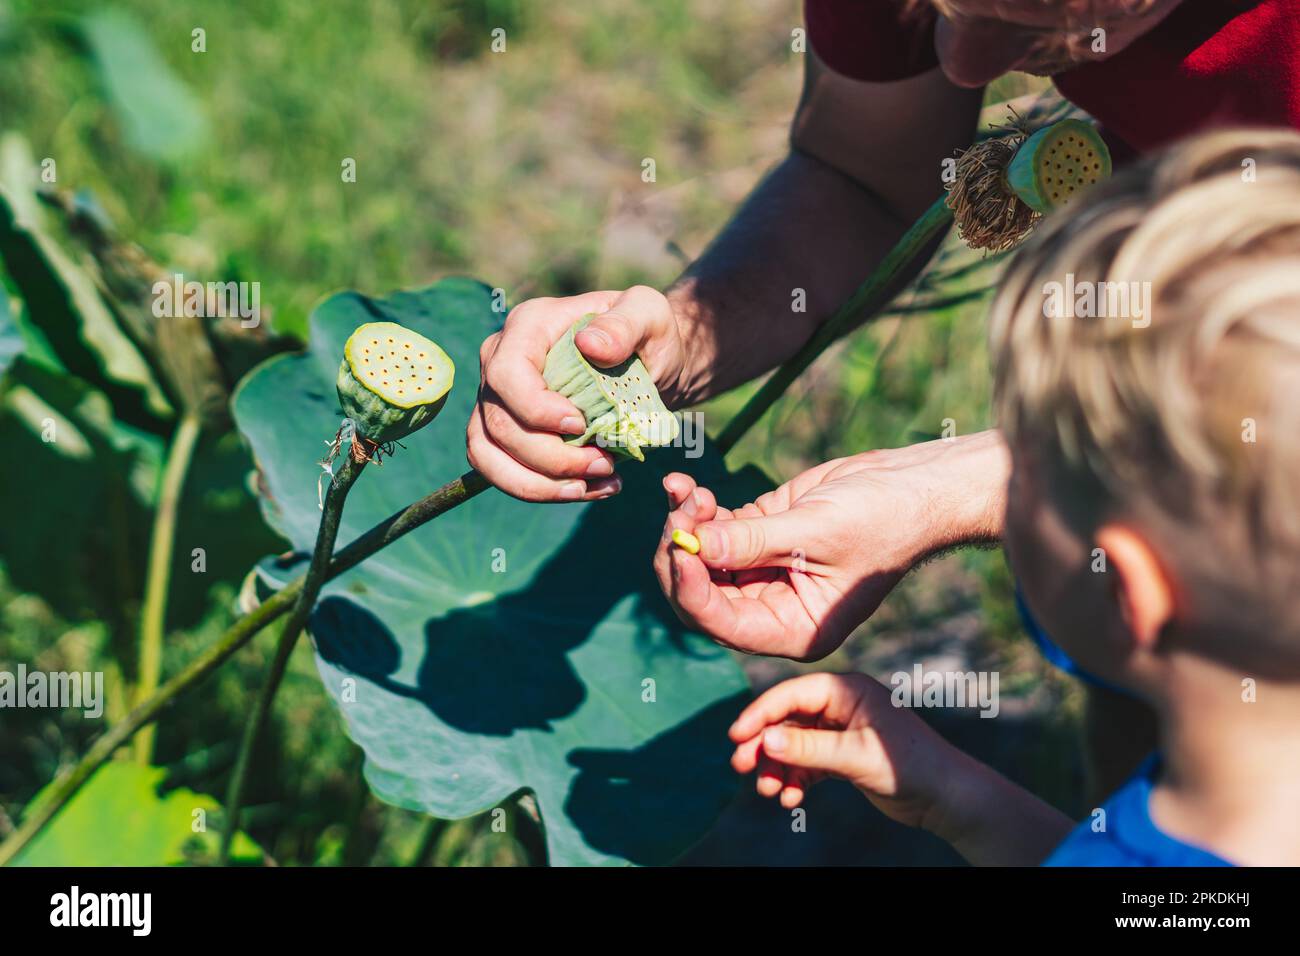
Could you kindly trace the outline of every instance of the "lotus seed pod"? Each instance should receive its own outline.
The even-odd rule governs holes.
[[[1007,169],[1007,181],[1013,191],[1031,208],[1041,213],[1065,206],[1077,195],[1090,186],[1109,176],[1111,169],[1111,160],[1108,148],[1096,129],[1091,124],[1075,119],[1067,119],[1038,130],[1021,144]]]
[[[698,555],[701,549],[701,544],[698,538],[692,534],[681,529],[675,529],[672,533],[671,538],[672,542],[684,550],[693,555]]]
[[[618,455],[644,461],[643,447],[670,446],[678,436],[679,422],[663,403],[647,369],[637,356],[606,370],[591,364],[577,347],[573,337],[595,317],[589,313],[573,325],[548,353],[543,374],[547,387],[569,399],[585,416],[587,427],[583,434],[566,439],[570,444],[596,444]]]
[[[345,414],[356,422],[358,434],[376,443],[382,444],[403,438],[431,421],[441,409],[453,384],[455,363],[435,343],[410,329],[392,322],[373,322],[358,327],[346,342],[337,382],[338,397]]]

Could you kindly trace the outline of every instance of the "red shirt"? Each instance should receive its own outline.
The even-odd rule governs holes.
[[[1079,66],[1053,78],[1061,93],[1134,148],[1144,152],[1214,126],[1300,126],[1300,0],[1185,0],[1162,21],[1120,53],[1104,60]],[[804,0],[809,39],[818,56],[834,71],[859,80],[886,82],[912,77],[938,65],[933,41],[934,11],[904,18],[895,0]]]

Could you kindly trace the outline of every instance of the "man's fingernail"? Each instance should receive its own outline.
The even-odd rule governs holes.
[[[607,333],[600,329],[595,329],[589,328],[583,331],[589,343],[603,349],[611,347],[613,343],[611,338]]]
[[[612,475],[614,471],[612,463],[606,458],[602,456],[592,460],[584,473],[589,477],[602,477]]]
[[[681,509],[688,517],[694,518],[698,510],[695,500],[694,491],[682,502]]]
[[[570,434],[582,434],[585,429],[585,423],[581,418],[574,416],[568,416],[563,419],[560,424],[560,432]]]
[[[763,743],[764,749],[773,752],[781,751],[786,747],[786,735],[783,729],[779,727],[774,727],[766,730],[764,734]]]
[[[606,498],[618,493],[622,486],[622,479],[616,476],[596,480],[588,483],[587,488],[589,495],[594,499]]]
[[[568,482],[561,486],[559,494],[560,498],[564,500],[579,500],[586,494],[587,488],[586,484],[582,482]]]

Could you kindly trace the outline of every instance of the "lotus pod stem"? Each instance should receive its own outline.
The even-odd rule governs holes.
[[[794,380],[833,343],[858,323],[879,310],[899,291],[900,281],[924,264],[933,251],[933,245],[946,231],[952,222],[953,214],[946,204],[946,196],[933,203],[903,235],[886,256],[877,264],[868,277],[829,319],[825,321],[799,351],[771,374],[719,434],[715,442],[721,453],[726,455],[785,391]]]

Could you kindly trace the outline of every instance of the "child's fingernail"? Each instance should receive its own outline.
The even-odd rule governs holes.
[[[786,745],[786,735],[783,729],[778,727],[774,727],[767,730],[764,735],[763,744],[764,748],[769,751],[781,751]]]

